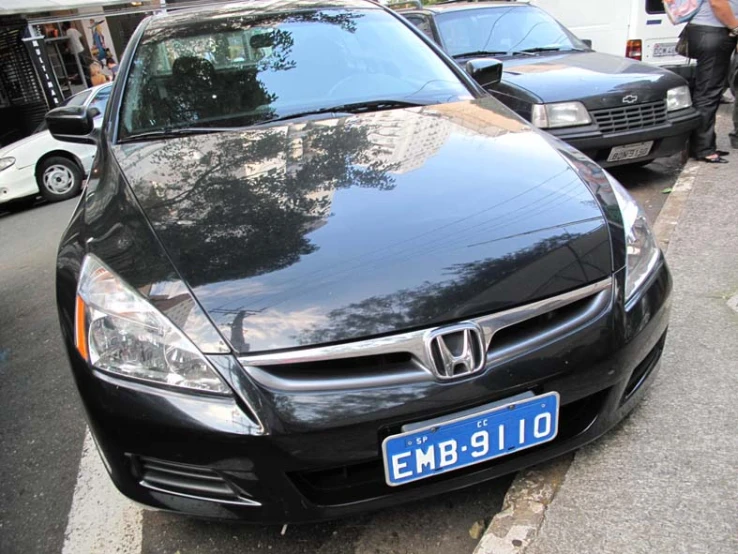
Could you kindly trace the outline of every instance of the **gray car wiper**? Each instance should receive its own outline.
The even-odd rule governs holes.
[[[178,137],[213,133],[224,130],[220,128],[196,127],[180,127],[178,128],[165,128],[128,135],[121,139],[121,142],[130,142],[142,140],[152,140]]]
[[[456,54],[452,57],[457,58],[463,58],[485,56],[492,56],[507,55],[510,53],[506,51],[492,51],[481,50],[477,51],[466,52],[460,54]]]
[[[520,54],[546,52],[562,51],[564,47],[558,46],[543,46],[541,47],[535,47],[523,49],[518,51],[512,52],[512,54]]]

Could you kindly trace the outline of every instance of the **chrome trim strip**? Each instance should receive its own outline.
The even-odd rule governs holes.
[[[611,290],[605,290],[598,292],[593,303],[588,306],[586,310],[574,317],[542,333],[528,339],[520,341],[501,349],[494,349],[494,343],[488,351],[486,369],[498,365],[526,352],[543,346],[559,338],[583,324],[593,319],[609,305],[611,300]]]
[[[342,390],[359,387],[376,387],[437,379],[425,345],[426,338],[436,330],[446,326],[437,326],[430,329],[415,331],[384,337],[362,340],[344,344],[303,348],[299,350],[241,356],[238,360],[250,376],[263,385],[278,390],[301,391]],[[612,276],[600,281],[560,295],[508,310],[468,320],[480,326],[484,333],[484,342],[487,353],[486,370],[517,355],[526,350],[551,341],[574,329],[595,316],[607,307],[611,301],[613,292]],[[381,374],[357,374],[328,379],[282,377],[261,369],[277,365],[313,362],[378,355],[399,352],[409,353],[414,358],[418,371],[405,371]],[[532,339],[511,345],[503,350],[497,351],[490,344],[496,332],[500,330],[595,295],[597,296],[587,310],[568,321]]]
[[[593,295],[611,290],[612,278],[595,283],[568,293],[509,310],[478,318],[474,320],[484,330],[486,339],[486,346],[489,350],[491,341],[495,333],[504,328],[521,323],[527,320],[563,307]]]
[[[343,344],[319,347],[309,347],[298,350],[283,352],[249,355],[237,358],[243,366],[257,366],[261,367],[276,365],[301,363],[369,356],[400,352],[407,352],[415,356],[419,359],[424,359],[424,345],[423,340],[426,330],[421,330],[390,336],[370,339]]]
[[[254,366],[249,366],[245,369],[251,377],[265,387],[276,390],[287,390],[291,392],[306,392],[348,390],[359,388],[365,389],[367,388],[388,387],[423,382],[428,382],[430,378],[427,372],[416,362],[417,371],[409,371],[405,370],[394,372],[370,374],[364,373],[358,374],[347,374],[343,376],[317,379],[313,377],[285,377],[279,376]]]

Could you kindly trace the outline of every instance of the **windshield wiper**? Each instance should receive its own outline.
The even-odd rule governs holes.
[[[480,51],[464,52],[466,53],[457,54],[452,57],[457,58],[461,58],[483,56],[492,56],[507,55],[510,53],[506,51],[494,51],[478,50]]]
[[[178,137],[214,133],[224,129],[218,128],[196,127],[181,127],[179,128],[165,128],[129,135],[123,138],[120,142],[125,142],[143,140],[152,140]]]
[[[312,110],[283,115],[268,119],[258,123],[261,125],[285,121],[316,115],[331,113],[359,113],[409,107],[414,107],[428,105],[425,103],[386,99],[350,103]]]
[[[518,51],[512,52],[514,54],[520,54],[546,52],[562,51],[564,47],[560,46],[543,46],[541,47],[535,47],[523,49]]]
[[[427,103],[414,102],[399,100],[384,99],[370,101],[350,103],[312,110],[288,114],[267,119],[248,126],[191,127],[165,128],[129,135],[123,138],[120,142],[163,139],[178,137],[231,131],[296,119],[313,115],[339,113],[358,113],[408,107],[414,107],[427,105]]]

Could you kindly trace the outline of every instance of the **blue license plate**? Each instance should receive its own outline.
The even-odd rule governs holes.
[[[555,391],[539,396],[514,402],[478,413],[434,424],[404,433],[387,437],[382,444],[386,481],[389,486],[396,486],[458,469],[516,452],[553,440],[557,436],[558,426],[559,396]]]

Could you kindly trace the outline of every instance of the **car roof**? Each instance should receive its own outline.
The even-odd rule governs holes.
[[[481,2],[465,1],[458,2],[454,1],[431,5],[423,6],[423,11],[434,13],[441,13],[474,9],[520,6],[529,6],[529,0],[486,0]],[[417,9],[411,8],[397,10],[400,12],[417,11]]]
[[[151,19],[150,28],[154,28],[183,25],[196,21],[201,22],[213,21],[227,17],[233,17],[321,9],[384,9],[374,2],[367,0],[251,0],[249,1],[220,4],[212,4],[180,10],[173,13],[162,13],[154,15]]]

